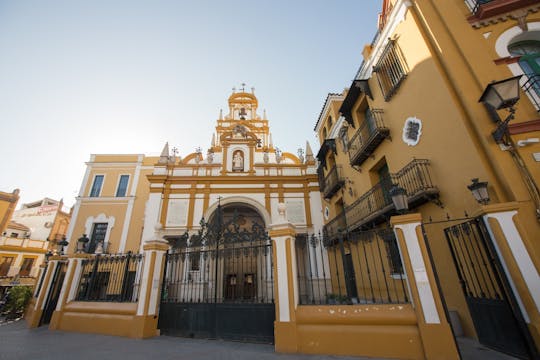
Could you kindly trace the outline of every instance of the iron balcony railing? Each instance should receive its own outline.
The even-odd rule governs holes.
[[[342,174],[342,167],[338,165],[334,165],[330,170],[324,178],[323,183],[321,187],[325,198],[329,199],[344,185],[345,179]]]
[[[377,224],[385,221],[389,215],[396,212],[390,194],[390,190],[395,184],[405,189],[407,193],[409,208],[414,208],[428,201],[438,199],[439,193],[437,186],[433,184],[429,168],[429,160],[425,159],[415,159],[399,171],[382,180],[361,196],[353,203],[345,208],[342,214],[337,216],[324,226],[324,231],[328,236],[333,237],[337,236],[338,230],[341,226],[345,225],[348,231],[363,227],[368,224]],[[338,220],[341,216],[343,219]]]
[[[476,14],[478,11],[481,5],[494,1],[492,0],[465,0],[465,2],[473,14]]]
[[[390,133],[389,129],[384,124],[382,115],[384,110],[378,109],[372,109],[366,113],[366,117],[360,126],[358,130],[349,141],[348,146],[349,157],[351,165],[360,165],[373,153],[375,149]]]
[[[523,91],[526,93],[531,100],[537,111],[540,111],[540,75],[536,74],[530,74],[532,75],[527,75],[528,79],[522,86]]]

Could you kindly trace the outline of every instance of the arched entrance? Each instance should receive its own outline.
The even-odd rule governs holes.
[[[210,338],[264,342],[273,342],[273,324],[275,317],[273,283],[271,242],[266,233],[264,219],[255,208],[246,203],[234,202],[215,208],[207,222],[202,218],[199,230],[168,238],[171,245],[171,250],[167,257],[160,313],[159,328],[165,334],[189,337]]]

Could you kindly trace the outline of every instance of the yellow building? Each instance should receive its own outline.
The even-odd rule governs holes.
[[[13,193],[0,192],[0,232],[3,233],[8,224],[15,209],[17,203],[19,199],[19,190],[17,189],[12,192]]]
[[[18,199],[17,194],[13,193],[15,201],[11,203],[13,209],[9,216],[10,221],[2,233],[0,240],[0,286],[3,294],[10,286],[19,285],[33,286],[39,273],[39,269],[45,259],[47,254],[52,255],[62,250],[60,242],[66,238],[70,217],[69,212],[63,210],[63,202],[46,198],[32,203],[23,204],[19,210],[14,210]]]
[[[314,129],[321,142],[316,162],[309,146],[297,156],[274,148],[267,118],[258,114],[258,98],[243,90],[228,97],[229,113],[220,116],[207,153],[199,150],[182,158],[166,144],[160,157],[133,155],[91,155],[68,233],[69,257],[52,257],[42,275],[43,287],[33,300],[28,316],[29,325],[49,324],[50,329],[102,333],[143,338],[162,333],[184,336],[274,342],[276,351],[420,359],[460,358],[453,335],[475,338],[487,346],[524,358],[538,356],[540,328],[539,225],[538,166],[539,152],[537,58],[540,20],[537,1],[483,0],[394,0],[384,1],[374,41],[363,50],[364,60],[347,92],[328,95]],[[523,73],[521,99],[488,105],[495,97],[489,92],[505,79]]]
[[[342,286],[342,293],[359,298],[370,294],[361,281],[367,260],[354,254],[364,242],[357,239],[369,229],[384,229],[399,212],[391,197],[405,193],[409,212],[420,213],[423,221],[422,231],[430,248],[442,293],[455,333],[479,339],[483,344],[522,357],[537,356],[540,343],[540,246],[537,240],[540,233],[540,200],[538,186],[540,178],[540,102],[540,17],[538,1],[474,0],[431,1],[427,0],[407,1],[384,1],[375,38],[363,51],[364,60],[348,90],[341,94],[329,94],[315,127],[321,143],[319,172],[325,219],[324,233],[334,240],[338,251],[336,272],[345,273],[344,283],[352,282],[350,287]],[[520,101],[510,100],[500,106],[487,103],[492,97],[486,88],[514,76],[521,76],[514,86],[521,96]],[[471,191],[487,183],[487,199],[475,200]],[[382,255],[393,258],[392,249],[385,248]],[[392,266],[391,274],[402,273]],[[504,85],[508,94],[512,85]],[[347,260],[347,253],[352,253],[352,260]]]

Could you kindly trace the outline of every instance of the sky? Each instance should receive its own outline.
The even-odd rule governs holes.
[[[374,36],[382,0],[240,0],[230,1],[208,0],[83,0],[28,0],[22,1],[0,0],[0,122],[2,170],[0,174],[0,191],[11,192],[16,188],[21,189],[19,205],[44,198],[63,199],[67,206],[74,205],[91,154],[134,153],[158,156],[166,141],[184,157],[200,146],[205,151],[209,147],[220,109],[227,113],[227,101],[233,87],[240,88],[242,82],[250,92],[252,86],[259,101],[259,115],[266,109],[274,145],[287,152],[295,153],[309,141],[314,152],[319,148],[313,129],[328,92],[340,92],[350,85],[362,61],[362,49]]]

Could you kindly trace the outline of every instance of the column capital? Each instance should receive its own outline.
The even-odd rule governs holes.
[[[293,224],[289,223],[285,223],[287,224],[274,224],[269,226],[269,236],[272,238],[287,236],[295,237],[297,233],[296,228]]]
[[[412,214],[407,214],[395,216],[390,217],[390,223],[393,227],[399,225],[422,222],[422,217],[420,213],[410,213]]]
[[[486,205],[482,205],[479,209],[472,214],[473,218],[489,214],[496,213],[513,211],[517,211],[519,207],[519,202],[507,202],[505,203],[498,203]]]
[[[143,246],[143,250],[147,251],[149,250],[166,251],[169,249],[169,245],[167,241],[163,240],[149,240],[151,241],[146,241]]]

